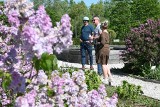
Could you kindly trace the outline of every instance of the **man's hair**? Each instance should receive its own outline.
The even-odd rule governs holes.
[[[97,16],[92,17],[95,18],[99,20],[100,22],[100,18]]]

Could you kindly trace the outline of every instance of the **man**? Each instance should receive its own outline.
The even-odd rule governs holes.
[[[89,19],[88,17],[84,17],[83,20],[84,25],[82,26],[81,30],[80,43],[81,41],[80,46],[81,56],[82,70],[85,70],[86,56],[86,49],[87,51],[89,56],[90,64],[90,68],[91,70],[95,69],[93,67],[93,61],[92,48],[91,37],[92,37],[94,33],[94,29],[92,25],[89,24]]]
[[[97,44],[97,40],[102,32],[101,28],[100,27],[101,25],[99,17],[95,16],[94,16],[92,20],[92,21],[95,26],[94,35],[93,40],[94,38],[94,47],[96,52],[97,45],[95,44]],[[101,64],[97,64],[97,70],[99,75],[102,75],[103,74],[102,69],[102,65]]]

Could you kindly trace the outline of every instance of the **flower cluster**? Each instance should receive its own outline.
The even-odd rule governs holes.
[[[71,76],[68,72],[64,73],[60,78],[60,74],[56,71],[53,71],[52,74],[51,79],[46,79],[46,75],[40,76],[48,83],[43,83],[40,79],[36,78],[32,82],[27,88],[31,91],[23,96],[21,96],[16,99],[16,103],[17,107],[24,107],[22,106],[28,107],[32,107],[34,104],[34,107],[45,106],[50,107],[52,106],[63,107],[66,105],[70,107],[116,107],[117,101],[118,103],[117,94],[114,94],[111,98],[107,97],[106,89],[104,85],[103,84],[101,85],[100,86],[98,90],[95,90],[87,91],[87,86],[85,82],[85,76],[83,71],[82,70],[80,71],[76,71],[72,73],[72,75]],[[48,87],[47,85],[43,86],[39,83],[48,84]],[[39,76],[45,72],[41,71],[40,72]],[[27,100],[28,96],[30,98]],[[32,92],[32,96],[31,94]]]
[[[38,10],[34,10],[33,5],[34,7],[33,3],[27,0],[7,0],[4,5],[0,11],[0,15],[3,15],[7,17],[7,25],[4,21],[0,21],[0,71],[7,72],[11,74],[12,81],[11,82],[8,87],[8,90],[11,90],[11,93],[16,94],[12,96],[6,96],[6,92],[2,89],[3,95],[6,97],[4,98],[0,97],[0,99],[6,99],[7,102],[10,102],[7,100],[13,97],[20,93],[22,94],[27,91],[26,90],[26,79],[31,79],[35,76],[37,75],[37,72],[33,66],[32,60],[35,56],[39,58],[41,58],[42,53],[46,53],[53,54],[54,49],[57,53],[61,53],[63,49],[68,48],[71,44],[72,46],[72,32],[70,29],[70,18],[67,14],[63,15],[61,21],[56,23],[58,23],[56,27],[53,27],[51,21],[50,17],[47,14],[45,10],[44,6],[39,6]],[[40,78],[45,74],[41,73],[38,74],[39,77]],[[21,98],[18,100],[16,101],[21,101]],[[45,80],[48,77],[44,77]],[[1,85],[2,81],[0,81]],[[40,84],[44,84],[46,83],[42,83]]]

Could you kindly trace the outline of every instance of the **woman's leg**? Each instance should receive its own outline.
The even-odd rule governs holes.
[[[108,77],[108,70],[106,65],[104,63],[102,66],[104,77],[106,80]]]
[[[106,66],[107,68],[108,78],[109,76],[108,81],[108,82],[111,87],[112,77],[110,70],[108,63]]]
[[[109,65],[107,64],[106,66],[109,79],[110,78],[112,78],[112,74],[111,74]]]

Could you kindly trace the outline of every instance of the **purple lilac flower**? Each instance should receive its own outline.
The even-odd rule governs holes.
[[[12,72],[12,79],[11,83],[10,88],[11,89],[15,92],[13,93],[24,93],[25,91],[26,86],[25,83],[26,81],[24,77],[18,72]]]
[[[15,27],[19,27],[20,26],[20,22],[18,18],[19,14],[20,13],[16,10],[13,9],[9,11],[8,16],[8,20],[11,25]]]
[[[98,92],[95,90],[91,90],[93,91],[88,92],[89,100],[90,105],[94,107],[101,107],[103,105],[103,101],[100,96]]]
[[[106,89],[105,85],[103,84],[101,84],[98,89],[98,93],[99,93],[102,99],[103,99],[107,96]]]
[[[49,104],[42,104],[37,107],[53,107],[53,105]]]
[[[29,107],[35,107],[35,99],[37,95],[36,91],[34,90],[32,90],[24,96],[26,98],[29,105]]]
[[[15,102],[15,106],[18,107],[30,107],[28,102],[27,98],[23,97],[18,97]]]
[[[118,103],[118,99],[117,96],[119,96],[115,93],[107,102],[106,100],[106,106],[109,107],[116,107],[117,101]]]
[[[38,73],[37,80],[38,83],[44,85],[46,85],[48,80],[48,78],[44,71],[42,70],[41,69]]]

